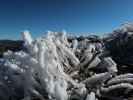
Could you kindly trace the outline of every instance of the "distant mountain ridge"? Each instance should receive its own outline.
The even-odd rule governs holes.
[[[0,40],[0,57],[2,57],[4,52],[9,51],[7,50],[18,51],[23,49],[23,41],[21,40]]]

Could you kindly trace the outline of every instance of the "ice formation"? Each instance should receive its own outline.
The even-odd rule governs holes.
[[[131,45],[127,45],[128,41],[129,40],[133,39],[132,30],[131,25],[127,25],[123,29],[116,30],[108,37],[101,39],[96,36],[76,37],[67,36],[66,32],[54,32],[48,31],[47,36],[34,39],[32,38],[31,34],[27,31],[22,32],[23,42],[24,40],[24,46],[26,49],[16,52],[9,51],[4,53],[4,56],[0,64],[0,99],[3,100],[125,100],[126,95],[132,97],[133,91],[133,76],[132,72],[126,72],[122,70],[128,67],[123,67],[119,64],[127,64],[131,65],[132,61],[128,59],[129,54],[127,53],[125,48],[121,49],[126,51],[122,56],[121,52],[113,52],[119,50],[118,46],[121,48],[126,45],[130,51]],[[119,56],[123,57],[124,54],[126,55],[122,63]]]

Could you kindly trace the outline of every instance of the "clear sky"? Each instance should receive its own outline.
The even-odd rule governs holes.
[[[133,0],[0,0],[0,39],[18,39],[21,37],[20,32],[24,30],[30,30],[34,37],[39,36],[43,34],[47,31],[49,30],[54,31],[61,31],[65,29],[66,31],[74,33],[90,33],[88,32],[99,34],[110,32],[114,29],[121,25],[123,23],[128,21],[131,22],[133,21]]]

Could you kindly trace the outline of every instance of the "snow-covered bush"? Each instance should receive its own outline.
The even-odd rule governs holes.
[[[104,40],[94,36],[78,37],[72,37],[66,36],[66,32],[54,32],[48,31],[48,33],[45,37],[41,37],[33,40],[28,30],[21,33],[24,41],[24,49],[16,52],[10,51],[4,53],[4,57],[0,61],[0,100],[104,100],[105,97],[108,100],[123,100],[128,97],[124,95],[130,96],[133,90],[133,73],[128,73],[123,71],[124,67],[118,66],[114,60],[117,56],[116,56],[119,52],[112,53],[112,46],[114,51],[120,48],[119,42],[121,44],[125,43],[125,37],[123,38],[125,35],[129,38],[126,38],[126,44],[130,42],[133,38],[132,31],[132,27],[126,26],[125,30],[119,29],[116,34]],[[127,50],[130,50],[133,46],[131,45],[125,46],[130,48]],[[131,33],[125,32],[130,29]],[[122,50],[126,49],[125,48],[122,44]],[[127,57],[131,57],[128,54]],[[124,51],[129,54],[126,50]],[[117,38],[119,40],[116,42]],[[115,30],[113,34],[116,32]],[[115,59],[117,61],[119,59]]]
[[[47,98],[51,99],[55,98],[57,100],[67,100],[68,98],[67,90],[68,86],[67,84],[69,80],[71,83],[71,79],[64,71],[63,62],[64,64],[64,62],[68,65],[68,62],[65,62],[66,61],[65,57],[69,58],[72,64],[76,66],[77,64],[78,66],[79,61],[75,56],[71,50],[67,48],[68,44],[67,41],[65,34],[61,33],[60,35],[56,33],[48,32],[48,36],[44,38],[39,38],[35,40],[33,40],[28,31],[26,31],[22,33],[25,47],[27,48],[27,51],[23,51],[15,52],[9,51],[4,54],[4,59],[3,65],[1,65],[4,69],[1,70],[6,70],[3,80],[0,81],[4,82],[3,81],[6,83],[1,83],[9,93],[1,94],[0,95],[2,96],[7,95],[7,97],[11,98],[14,100],[16,100],[12,97],[24,94],[25,95],[19,98],[26,100],[29,100],[34,96],[39,98],[43,100],[48,93]],[[3,100],[8,100],[7,98],[3,98]],[[14,94],[14,95],[10,95],[10,92]],[[21,90],[20,91],[22,92],[15,92],[17,91]],[[65,67],[68,69],[68,66]],[[7,69],[4,68],[7,67]]]

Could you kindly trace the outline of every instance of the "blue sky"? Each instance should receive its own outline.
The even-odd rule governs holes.
[[[49,30],[54,31],[61,31],[65,29],[68,32],[81,34],[82,33],[94,33],[99,35],[110,32],[114,29],[118,27],[125,22],[133,22],[133,0],[0,0],[0,39],[18,39],[21,37],[20,32],[24,30],[28,30],[31,31],[32,35],[35,37],[43,35],[45,32]]]

